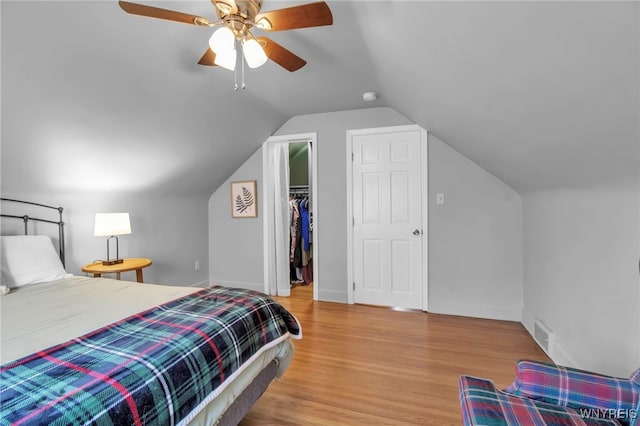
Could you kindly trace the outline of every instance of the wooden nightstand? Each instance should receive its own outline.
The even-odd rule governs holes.
[[[143,283],[143,276],[142,269],[152,264],[152,260],[145,258],[129,258],[125,259],[124,258],[122,263],[111,265],[103,265],[100,261],[82,266],[82,271],[86,273],[92,273],[94,277],[99,277],[103,274],[108,273],[116,273],[116,280],[120,280],[120,276],[121,272],[131,271],[135,270],[137,282]]]

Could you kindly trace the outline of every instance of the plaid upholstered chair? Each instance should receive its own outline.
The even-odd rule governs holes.
[[[516,378],[512,385],[502,391],[497,389],[492,381],[470,376],[461,376],[459,381],[460,397],[464,425],[625,425],[640,426],[640,369],[636,370],[629,379],[616,378],[576,369],[535,361],[522,360],[518,362],[516,369]]]

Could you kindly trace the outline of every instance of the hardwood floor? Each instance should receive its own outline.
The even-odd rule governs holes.
[[[279,302],[297,316],[302,326],[303,338],[294,342],[296,350],[292,363],[282,379],[272,384],[240,424],[244,426],[266,425],[456,425],[462,422],[458,397],[458,378],[462,373],[491,379],[502,389],[512,382],[516,360],[523,358],[549,360],[520,323],[413,312],[398,312],[386,308],[312,301],[310,285],[293,288],[291,298],[278,298]]]

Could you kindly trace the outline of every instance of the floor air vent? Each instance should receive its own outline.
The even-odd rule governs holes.
[[[534,337],[537,342],[546,353],[550,356],[550,351],[553,337],[553,333],[545,324],[540,321],[534,321]]]

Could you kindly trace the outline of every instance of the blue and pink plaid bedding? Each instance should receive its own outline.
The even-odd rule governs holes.
[[[211,287],[140,313],[83,336],[4,365],[0,369],[0,425],[96,424],[125,425],[174,425],[187,417],[198,404],[264,346],[291,336],[300,336],[299,325],[295,317],[266,295],[248,290]]]

